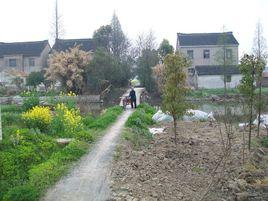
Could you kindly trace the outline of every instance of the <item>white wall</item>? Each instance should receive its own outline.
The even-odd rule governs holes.
[[[179,51],[180,51],[187,56],[187,50],[193,50],[194,54],[194,57],[192,61],[192,66],[201,65],[221,65],[217,60],[217,52],[222,51],[222,46],[216,45],[210,45],[206,46],[179,46]],[[233,61],[233,65],[237,65],[238,63],[238,46],[236,45],[229,46],[231,45],[229,45],[225,48],[228,49],[232,49]],[[203,50],[210,50],[210,58],[208,59],[204,59],[203,56]]]
[[[203,76],[198,76],[197,80],[198,82],[198,88],[224,88],[223,76],[221,75],[207,75]],[[232,75],[230,83],[227,83],[227,87],[230,88],[236,88],[240,83],[240,81],[242,77],[242,75]]]

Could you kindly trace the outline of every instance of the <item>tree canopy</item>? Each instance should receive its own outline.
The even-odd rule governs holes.
[[[86,66],[90,63],[91,59],[91,57],[90,53],[83,51],[79,49],[79,45],[75,47],[70,49],[64,52],[54,52],[49,59],[49,66],[47,70],[45,75],[47,79],[54,82],[59,81],[64,89],[68,92],[70,91],[81,94],[84,88],[85,84],[85,72]]]
[[[172,45],[170,45],[168,40],[167,39],[163,39],[163,40],[160,45],[158,49],[158,50],[160,57],[161,61],[164,61],[164,59],[167,54],[171,54],[174,53],[174,49]]]

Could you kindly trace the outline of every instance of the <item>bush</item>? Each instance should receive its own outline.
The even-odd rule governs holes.
[[[35,106],[30,110],[26,112],[22,113],[22,118],[25,122],[28,127],[31,128],[37,128],[41,130],[41,131],[45,131],[52,120],[52,115],[50,110],[49,107],[37,106]]]
[[[88,124],[86,121],[86,125],[88,128],[97,129],[104,129],[108,127],[109,125],[115,121],[117,121],[116,120],[120,113],[121,114],[123,110],[122,107],[118,106],[113,106],[115,107],[108,108],[105,112],[105,113],[101,115],[97,118],[96,117],[95,121],[90,122],[89,120]]]
[[[78,109],[73,109],[75,108],[69,109],[66,105],[62,103],[56,105],[56,113],[51,123],[50,130],[52,134],[63,137],[75,137],[76,133],[82,130],[83,129],[82,118]]]
[[[37,201],[38,199],[38,193],[34,187],[27,185],[23,185],[25,186],[17,186],[11,189],[4,197],[3,201]]]
[[[28,96],[26,97],[24,97],[23,102],[23,107],[24,111],[30,110],[31,109],[36,106],[38,106],[40,102],[39,101],[39,97],[35,95],[37,94],[34,93],[28,93]]]
[[[261,140],[261,145],[264,147],[268,148],[268,137],[263,137]]]
[[[147,114],[153,115],[157,112],[155,108],[151,106],[147,103],[142,103],[144,104],[140,104],[137,108],[142,108],[145,112]]]
[[[137,109],[128,119],[125,125],[128,127],[132,127],[147,128],[148,125],[153,125],[155,123],[152,119],[152,115],[151,114],[147,114],[143,108],[139,108],[141,109]]]
[[[79,132],[76,134],[76,139],[83,141],[89,142],[93,142],[93,137],[91,133],[88,131],[84,130]]]

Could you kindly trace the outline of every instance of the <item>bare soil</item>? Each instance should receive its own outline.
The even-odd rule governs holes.
[[[111,174],[112,180],[111,186],[112,190],[112,199],[116,200],[149,201],[166,200],[171,201],[176,200],[191,201],[200,200],[204,196],[204,201],[211,201],[252,200],[261,201],[268,200],[268,180],[265,184],[268,175],[267,156],[267,150],[254,147],[251,153],[245,150],[245,161],[243,164],[242,155],[243,145],[242,136],[243,132],[235,128],[232,142],[231,155],[223,160],[223,142],[220,134],[218,125],[215,124],[211,125],[207,122],[180,122],[178,127],[179,133],[179,142],[175,145],[171,124],[159,125],[167,128],[166,133],[156,134],[153,141],[149,145],[138,150],[134,150],[130,143],[122,140],[119,159],[114,161]],[[255,154],[261,152],[260,157],[257,161],[251,160]],[[258,178],[254,176],[257,170],[260,173]],[[211,189],[207,189],[211,183]],[[223,133],[224,140],[226,143],[224,134]],[[207,192],[206,196],[203,195]]]

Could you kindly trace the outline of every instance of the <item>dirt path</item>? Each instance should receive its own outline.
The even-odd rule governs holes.
[[[58,182],[53,188],[49,189],[46,195],[42,200],[45,201],[104,201],[110,198],[109,179],[109,166],[113,156],[113,152],[117,143],[119,135],[124,126],[124,124],[128,118],[134,111],[128,108],[118,119],[107,131],[103,138],[98,142],[90,153],[82,158],[80,164],[67,176]],[[139,88],[140,89],[136,89],[135,88],[136,92],[138,98],[143,89]],[[137,100],[137,104],[139,104],[139,97]]]

